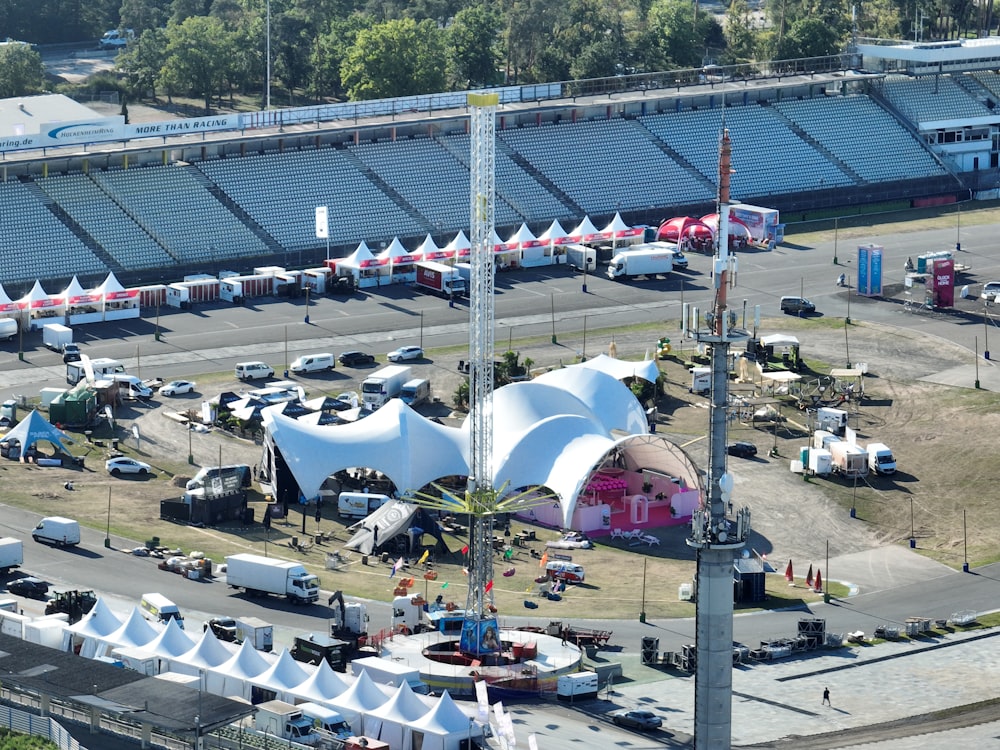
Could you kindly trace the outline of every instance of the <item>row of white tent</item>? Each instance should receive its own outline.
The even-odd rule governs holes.
[[[56,316],[66,316],[71,324],[138,317],[140,288],[126,289],[118,280],[112,271],[101,284],[86,291],[75,276],[64,290],[51,294],[46,292],[38,279],[27,294],[16,300],[12,300],[0,284],[0,317],[28,317],[31,327],[40,327]]]
[[[170,679],[189,677],[194,687],[219,696],[251,701],[255,688],[273,693],[270,697],[294,704],[310,702],[328,706],[342,715],[354,732],[389,743],[393,750],[410,750],[416,733],[421,735],[421,750],[457,750],[464,739],[482,737],[484,729],[445,692],[439,698],[416,695],[405,681],[397,687],[378,685],[364,672],[355,678],[337,674],[325,661],[316,666],[297,662],[285,648],[278,654],[260,653],[247,641],[238,646],[221,642],[208,628],[195,639],[171,619],[163,629],[148,622],[136,607],[123,621],[99,598],[92,611],[77,623],[65,628],[65,649],[78,648],[81,656],[91,658],[117,658],[127,665],[145,664],[151,676],[160,675]]]
[[[549,265],[557,262],[554,248],[571,244],[611,243],[613,247],[643,240],[645,228],[628,226],[617,212],[611,222],[599,230],[587,216],[571,231],[565,230],[558,220],[554,220],[545,232],[536,237],[524,223],[506,240],[501,239],[494,228],[490,241],[495,256],[508,256],[510,263],[528,267]],[[377,256],[363,240],[351,255],[336,262],[338,275],[354,274],[363,278],[378,275],[392,275],[392,269],[401,266],[408,266],[420,260],[458,260],[471,255],[471,243],[464,231],[460,230],[454,238],[443,247],[437,245],[429,234],[417,248],[408,251],[397,237]]]

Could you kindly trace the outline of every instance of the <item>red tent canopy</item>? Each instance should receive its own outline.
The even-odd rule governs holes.
[[[701,221],[693,217],[676,217],[662,222],[657,232],[657,239],[673,242],[678,242],[684,238],[696,238],[711,239],[713,235],[711,228]]]

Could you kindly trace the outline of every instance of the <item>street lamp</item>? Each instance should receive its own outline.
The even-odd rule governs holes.
[[[271,51],[270,47],[271,43],[270,23],[271,21],[270,4],[270,0],[267,0],[266,5],[266,69],[265,100],[265,110],[270,110],[271,106],[271,93],[270,89],[271,75]]]
[[[838,246],[839,224],[839,218],[835,216],[835,237],[834,246],[833,265],[839,265],[838,256]]]
[[[308,325],[310,322],[309,310],[310,298],[310,293],[311,287],[307,284],[305,287],[305,304],[306,310],[304,318],[304,323]]]
[[[910,505],[911,527],[911,533],[909,541],[909,545],[911,549],[915,548],[916,546],[914,527],[914,516],[913,501],[913,497],[911,494],[910,499]]]
[[[107,517],[106,536],[104,542],[104,547],[110,549],[111,546],[110,537],[111,503],[112,495],[112,489],[109,485],[108,494],[108,506]]]

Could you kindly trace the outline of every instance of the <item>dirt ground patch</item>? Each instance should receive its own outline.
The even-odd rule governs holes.
[[[919,378],[957,361],[958,348],[944,341],[929,349],[918,334],[858,324],[851,331],[853,359],[870,363],[864,401],[849,403],[850,423],[862,442],[878,439],[894,448],[901,471],[893,478],[871,477],[855,486],[834,478],[806,480],[788,470],[810,426],[806,415],[791,405],[780,408],[784,420],[778,426],[731,422],[730,440],[751,439],[759,448],[757,459],[729,459],[736,481],[735,502],[753,510],[752,549],[774,560],[795,559],[797,571],[823,560],[828,541],[832,557],[908,540],[912,498],[914,529],[920,551],[957,568],[964,561],[963,509],[967,515],[969,561],[976,564],[996,559],[991,530],[1000,519],[991,498],[993,457],[990,441],[971,437],[997,433],[997,394],[919,382]],[[110,523],[112,534],[139,541],[158,535],[167,546],[202,551],[217,560],[234,551],[264,551],[265,533],[261,526],[199,529],[159,520],[159,501],[179,495],[183,481],[198,469],[187,462],[189,452],[201,463],[253,463],[260,458],[260,445],[224,432],[190,433],[167,413],[201,403],[199,398],[169,399],[151,408],[138,406],[119,415],[118,437],[124,452],[153,464],[159,472],[155,479],[114,479],[102,467],[111,430],[94,432],[104,447],[82,440],[77,452],[85,456],[84,469],[55,469],[0,462],[0,489],[7,502],[47,514],[70,515],[101,531]],[[677,601],[678,587],[694,576],[693,557],[684,543],[685,526],[654,530],[663,541],[660,547],[632,547],[608,540],[594,549],[570,553],[587,568],[587,584],[569,589],[560,603],[535,596],[538,561],[527,548],[516,548],[512,561],[498,560],[495,592],[501,612],[526,612],[521,600],[532,599],[541,606],[530,614],[555,617],[634,616],[644,610],[650,618],[693,615],[693,606]],[[276,523],[267,537],[270,553],[304,561],[322,575],[325,589],[342,589],[351,596],[389,599],[396,581],[389,578],[389,565],[373,559],[367,566],[354,554],[340,570],[325,570],[326,554],[339,548],[348,535],[330,507],[319,525],[309,515],[303,536],[300,516],[294,508],[288,525]],[[689,378],[681,356],[660,363],[668,379],[667,393],[659,400],[658,430],[684,447],[700,467],[706,465],[708,412],[705,398],[688,393]],[[843,331],[822,322],[784,319],[779,330],[798,336],[809,366],[818,373],[842,365]],[[587,331],[594,348],[614,339],[620,358],[641,358],[658,336],[650,329]],[[429,352],[435,364],[415,366],[432,371],[437,413],[444,414],[461,377],[448,363],[462,352]],[[427,584],[415,570],[416,590],[435,596],[447,580],[449,597],[462,603],[466,590],[458,552],[438,562],[439,580]],[[542,340],[514,341],[515,348],[539,367],[556,366],[567,350]],[[207,397],[232,385],[230,375],[198,377],[201,394]],[[319,528],[333,538],[300,552],[287,545],[291,538],[309,539]],[[792,604],[786,585],[773,592],[772,605]],[[536,529],[535,553],[557,532]],[[251,496],[256,518],[262,518],[262,497]],[[465,540],[451,536],[449,548],[459,551]],[[138,425],[141,442],[127,436],[132,425]],[[498,574],[509,566],[516,570],[509,578]],[[797,588],[792,595],[815,596]],[[526,525],[513,521],[514,533]],[[336,393],[347,387],[339,380]]]

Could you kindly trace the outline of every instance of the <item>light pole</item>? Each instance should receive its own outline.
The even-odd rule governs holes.
[[[914,516],[913,501],[913,497],[911,494],[910,499],[911,532],[909,541],[909,545],[911,549],[915,548],[916,546],[914,527]]]
[[[844,328],[845,334],[845,350],[847,363],[845,368],[850,369],[851,367],[851,360],[849,350],[849,335],[848,333],[849,319],[846,319]]]
[[[983,354],[985,360],[989,360],[990,356],[988,340],[988,309],[984,301],[984,355]]]
[[[839,217],[835,217],[835,237],[834,246],[833,265],[839,265],[838,254],[838,246],[839,224]]]
[[[647,559],[643,558],[643,571],[641,595],[641,606],[639,618],[639,623],[645,623],[646,621],[645,601],[646,585]]]
[[[188,461],[189,465],[193,465],[194,461],[193,461],[192,438],[192,426],[190,418],[187,425],[188,433],[188,446],[189,450],[188,455]]]
[[[976,389],[980,389],[979,365],[978,360],[979,360],[978,351],[978,335],[974,339],[974,344],[975,354],[974,358],[975,364],[975,381],[974,386]]]
[[[967,525],[966,510],[963,508],[963,543],[964,553],[963,572],[968,573],[969,571],[969,567],[967,549]]]
[[[288,375],[288,339],[287,324],[284,328],[284,364],[283,377],[287,379]]]
[[[161,334],[160,333],[160,301],[158,296],[156,302],[156,321],[154,333],[154,341],[160,341]]]
[[[856,518],[856,503],[857,481],[857,475],[855,471],[854,480],[852,500],[852,504],[850,512],[850,516],[852,519]]]
[[[305,287],[305,304],[306,310],[304,318],[304,323],[308,325],[310,322],[309,309],[310,299],[310,295],[311,287],[307,284]]]
[[[557,340],[555,327],[554,308],[554,293],[550,293],[551,315],[551,328],[552,326],[551,342],[553,345],[557,344]]]
[[[581,362],[586,362],[586,345],[587,323],[587,315],[584,315],[583,320],[583,337],[581,357]]]
[[[421,309],[420,314],[420,323],[419,344],[420,348],[423,349],[423,312]]]
[[[847,313],[845,321],[847,325],[851,324],[850,312],[851,290],[850,276],[848,276],[847,281]]]
[[[265,95],[265,110],[270,110],[271,106],[271,93],[270,89],[271,73],[271,51],[270,47],[271,43],[270,24],[271,20],[270,5],[270,0],[267,0],[266,5],[266,72]]]
[[[111,546],[110,537],[111,503],[112,497],[112,489],[109,485],[108,494],[108,504],[107,517],[106,536],[104,542],[104,547],[110,549]]]
[[[957,218],[956,237],[956,251],[961,251],[960,233],[961,223],[961,203],[956,203],[957,212],[956,213]]]

